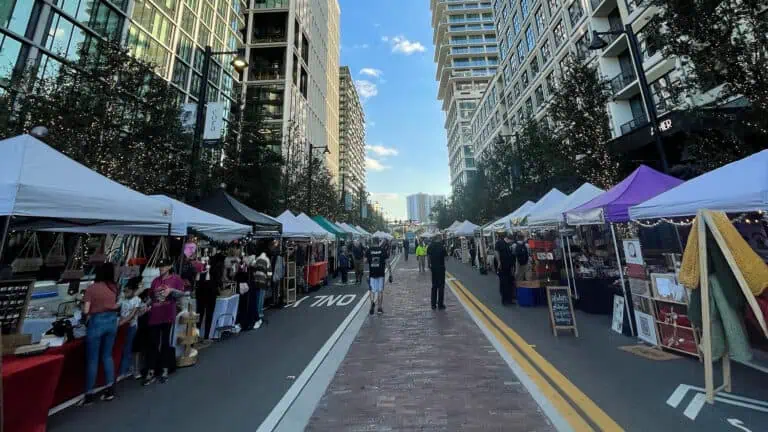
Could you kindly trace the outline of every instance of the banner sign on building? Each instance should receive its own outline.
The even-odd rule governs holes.
[[[223,137],[224,125],[224,113],[226,106],[224,102],[209,102],[207,105],[206,114],[205,129],[204,127],[203,141],[206,146],[213,146],[219,143]]]
[[[197,103],[186,103],[181,105],[181,110],[180,119],[182,128],[184,133],[193,134],[196,121],[196,117]]]

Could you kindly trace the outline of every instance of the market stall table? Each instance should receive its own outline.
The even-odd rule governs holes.
[[[327,262],[325,261],[310,264],[305,267],[305,278],[308,286],[312,287],[321,285],[323,281],[327,276]]]
[[[48,411],[52,403],[64,360],[64,355],[51,353],[30,357],[23,357],[7,356],[2,358],[3,408],[3,425],[5,431],[22,432],[44,432],[46,427]]]
[[[577,278],[575,280],[579,297],[576,302],[575,308],[591,314],[611,315],[613,311],[614,294],[622,295],[620,288],[615,287],[614,283],[618,278]]]

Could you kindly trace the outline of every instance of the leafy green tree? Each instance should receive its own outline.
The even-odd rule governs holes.
[[[80,48],[79,60],[69,66],[62,66],[56,76],[38,76],[35,70],[29,69],[16,73],[7,91],[0,96],[0,135],[7,137],[29,132],[34,126],[46,126],[49,131],[46,142],[66,155],[112,179],[146,194],[160,193],[182,198],[187,190],[191,139],[182,132],[177,93],[169,84],[154,73],[153,65],[131,57],[126,49],[115,43],[88,39]]]
[[[562,75],[549,103],[547,110],[554,127],[553,133],[559,142],[558,157],[566,158],[559,161],[569,164],[576,176],[601,188],[609,188],[620,180],[620,165],[618,159],[607,151],[606,142],[611,139],[610,124],[607,107],[611,99],[608,83],[600,77],[595,67],[584,63],[571,56],[565,63]],[[579,155],[583,157],[576,163],[575,158]]]
[[[452,224],[455,219],[450,207],[450,202],[443,201],[439,201],[431,210],[431,218],[437,222],[438,229],[442,230],[448,228]]]
[[[768,16],[765,3],[759,0],[652,0],[653,5],[660,7],[659,12],[648,26],[652,29],[649,36],[667,57],[676,57],[680,59],[686,79],[674,82],[672,92],[679,95],[677,102],[683,102],[683,107],[704,118],[697,131],[688,134],[683,144],[686,150],[683,170],[701,172],[713,169],[763,149],[768,135],[768,59],[765,48],[768,44]],[[739,122],[730,118],[734,112],[711,110],[715,107],[733,107],[735,100],[744,97],[747,106],[738,112]],[[711,102],[703,103],[702,94],[708,94]]]

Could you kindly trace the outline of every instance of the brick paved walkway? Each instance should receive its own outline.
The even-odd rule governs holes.
[[[418,274],[415,258],[406,263],[401,261],[394,273],[395,283],[385,287],[385,315],[368,317],[333,380],[318,405],[306,430],[313,431],[462,431],[466,430],[525,431],[550,431],[554,429],[529,394],[450,291],[446,289],[446,311],[431,311],[429,302],[430,273]]]

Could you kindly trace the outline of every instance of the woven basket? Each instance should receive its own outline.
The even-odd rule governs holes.
[[[63,234],[59,234],[56,238],[54,242],[45,259],[45,265],[48,267],[64,267],[66,263],[66,256],[64,248],[64,239]]]
[[[32,233],[32,234],[25,245],[20,252],[18,257],[12,262],[11,266],[14,273],[36,272],[43,266],[43,260],[39,245],[38,238],[36,233]]]

